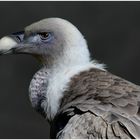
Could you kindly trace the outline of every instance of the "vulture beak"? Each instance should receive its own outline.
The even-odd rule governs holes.
[[[24,31],[19,31],[21,32],[17,32],[7,36],[4,36],[4,37],[0,39],[0,55],[7,54],[14,54],[18,53],[18,49],[19,51],[22,46],[23,46],[22,43],[23,45]]]

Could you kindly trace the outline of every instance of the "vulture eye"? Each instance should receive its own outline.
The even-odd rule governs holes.
[[[38,33],[40,37],[42,40],[46,40],[50,38],[50,33],[46,32],[40,32],[42,33]]]

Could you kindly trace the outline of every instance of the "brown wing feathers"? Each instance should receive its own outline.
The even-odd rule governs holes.
[[[90,69],[92,70],[83,72],[76,76],[72,78],[69,88],[64,95],[65,95],[62,101],[60,112],[66,111],[68,108],[74,106],[82,111],[89,111],[89,112],[82,115],[76,116],[77,117],[82,121],[84,119],[88,119],[82,117],[89,117],[88,121],[92,122],[93,125],[88,124],[84,121],[87,126],[86,130],[86,133],[92,132],[92,136],[94,138],[140,138],[140,119],[139,115],[140,113],[139,109],[140,105],[140,87],[134,84],[116,76],[108,72],[96,69]],[[79,129],[74,131],[79,131],[79,134],[80,133],[84,133],[82,129],[83,125],[82,126],[80,131],[80,127]],[[98,134],[93,134],[94,132],[95,130]],[[73,116],[70,120],[73,120]],[[67,125],[71,125],[69,123],[69,121]],[[104,124],[103,126],[100,124]],[[105,134],[106,131],[106,136]]]

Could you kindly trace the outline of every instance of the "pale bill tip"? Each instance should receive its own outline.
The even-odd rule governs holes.
[[[8,50],[16,46],[17,44],[17,42],[13,39],[10,37],[6,36],[0,39],[0,51],[3,51]]]

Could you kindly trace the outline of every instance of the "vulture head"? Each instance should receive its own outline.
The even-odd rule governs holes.
[[[61,63],[73,64],[73,62],[76,63],[83,63],[89,61],[89,53],[87,47],[86,42],[82,35],[76,27],[69,22],[63,19],[57,18],[49,18],[42,20],[32,24],[26,27],[24,31],[17,32],[12,34],[8,36],[3,37],[0,41],[0,50],[1,54],[10,54],[8,53],[17,54],[30,54],[34,56],[42,62],[40,63],[47,65],[48,67],[52,67],[52,65],[59,64],[58,61],[61,61]],[[85,59],[81,59],[81,57],[83,58]]]

